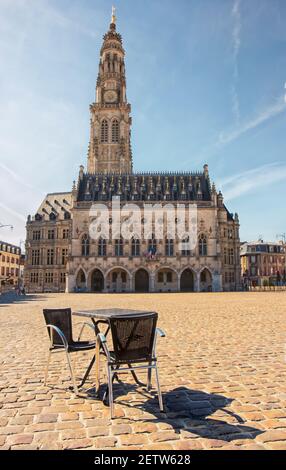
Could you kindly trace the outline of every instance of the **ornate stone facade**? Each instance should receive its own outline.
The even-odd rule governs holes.
[[[90,106],[91,118],[87,173],[81,165],[77,182],[70,193],[48,195],[34,219],[28,218],[26,251],[28,255],[25,273],[25,282],[29,292],[51,290],[56,291],[125,292],[144,291],[155,292],[236,290],[240,287],[239,222],[237,214],[233,216],[225,207],[222,195],[210,181],[208,166],[204,165],[203,172],[177,173],[133,173],[130,134],[131,119],[130,114],[131,109],[126,98],[126,85],[124,55],[121,36],[116,32],[114,15],[109,30],[103,39],[96,91],[96,102]],[[139,218],[144,219],[144,205],[159,204],[165,209],[171,205],[176,209],[182,204],[186,207],[196,204],[197,210],[197,242],[194,248],[181,250],[181,239],[169,235],[165,215],[162,219],[162,237],[156,238],[152,220],[149,234],[138,233],[131,239],[112,237],[110,231],[106,237],[96,240],[89,234],[95,215],[91,210],[94,204],[106,205],[110,225],[126,204],[135,204],[140,212]],[[113,197],[118,203],[117,212],[112,211]],[[69,238],[62,238],[63,230],[69,230]],[[55,233],[53,241],[49,238],[52,229]],[[40,238],[35,240],[36,232],[40,232]],[[64,260],[61,250],[68,254]],[[66,273],[66,285],[62,282]]]

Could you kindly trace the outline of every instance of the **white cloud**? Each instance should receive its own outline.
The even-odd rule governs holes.
[[[267,164],[229,177],[218,182],[219,185],[222,189],[225,199],[228,201],[242,196],[250,192],[254,192],[256,190],[270,186],[276,182],[286,180],[286,165],[275,162],[276,163]]]
[[[286,105],[284,97],[280,97],[275,104],[270,106],[264,110],[254,118],[251,120],[246,122],[235,129],[231,131],[223,132],[220,133],[218,141],[218,144],[224,145],[236,140],[244,134],[251,130],[252,130],[283,112],[286,110]]]

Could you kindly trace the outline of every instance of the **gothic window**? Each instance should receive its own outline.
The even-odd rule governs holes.
[[[118,143],[119,141],[119,124],[118,120],[114,120],[112,123],[112,143]]]
[[[189,243],[190,245],[189,237],[188,237],[184,239],[183,239],[181,243],[182,243],[182,256],[190,256],[191,254],[190,247]]]
[[[156,254],[157,250],[157,243],[155,238],[153,238],[148,241],[148,250],[149,254],[154,255]]]
[[[98,256],[106,256],[106,240],[102,238],[100,238],[98,242]]]
[[[132,241],[132,256],[140,256],[140,241],[139,239],[133,238]]]
[[[82,256],[89,256],[89,251],[90,245],[89,238],[87,234],[85,234],[82,239],[81,245],[82,247]]]
[[[207,256],[207,240],[204,234],[199,237],[199,255],[202,256]]]
[[[174,240],[170,239],[166,239],[165,246],[165,255],[168,256],[174,256]]]
[[[104,143],[108,143],[108,123],[106,119],[104,119],[101,124],[101,142]]]
[[[123,239],[121,238],[116,240],[115,241],[115,256],[123,256]]]

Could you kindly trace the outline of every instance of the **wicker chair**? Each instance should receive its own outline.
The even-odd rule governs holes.
[[[113,345],[113,352],[108,349],[106,337],[100,332],[97,337],[103,348],[107,361],[108,389],[108,401],[110,406],[111,416],[111,420],[114,416],[114,411],[113,390],[112,386],[114,378],[121,372],[131,371],[136,379],[135,370],[143,369],[147,369],[148,373],[147,378],[147,389],[151,390],[151,378],[152,370],[155,369],[160,411],[164,411],[157,366],[156,347],[156,339],[158,334],[162,337],[166,336],[161,329],[156,328],[158,313],[146,313],[148,314],[133,315],[123,316],[125,315],[115,316],[109,319]]]
[[[81,341],[81,336],[85,327],[88,326],[95,332],[94,326],[92,324],[85,322],[79,322],[82,326],[77,342],[73,340],[72,327],[72,317],[70,308],[64,309],[44,309],[43,312],[50,341],[48,360],[45,373],[45,378],[44,382],[46,385],[50,361],[52,352],[65,352],[73,384],[73,390],[78,396],[79,392],[78,387],[76,383],[75,376],[70,357],[70,353],[95,349],[96,341]]]

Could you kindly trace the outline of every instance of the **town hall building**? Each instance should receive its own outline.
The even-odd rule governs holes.
[[[116,19],[114,11],[108,32],[104,36],[101,50],[95,102],[90,106],[90,138],[86,170],[81,165],[77,181],[73,183],[72,191],[48,194],[33,217],[29,216],[27,222],[25,285],[27,292],[189,292],[235,290],[240,288],[240,257],[239,222],[237,214],[233,215],[226,208],[222,193],[218,192],[210,178],[208,164],[199,172],[152,172],[138,173],[134,171],[131,144],[131,107],[127,100],[125,57],[121,35],[116,31]],[[160,205],[164,211],[167,207],[196,207],[196,244],[188,246],[188,237],[182,240],[170,233],[165,215],[160,220],[162,237],[157,238],[153,218],[147,234],[138,231],[132,238],[123,237],[120,233],[115,239],[110,232],[117,214],[112,210],[114,201],[119,212],[127,205],[137,206],[144,227],[144,208],[148,205]],[[93,207],[106,207],[110,229],[105,236],[93,237],[90,229],[95,219]],[[177,216],[173,223],[179,224]]]

